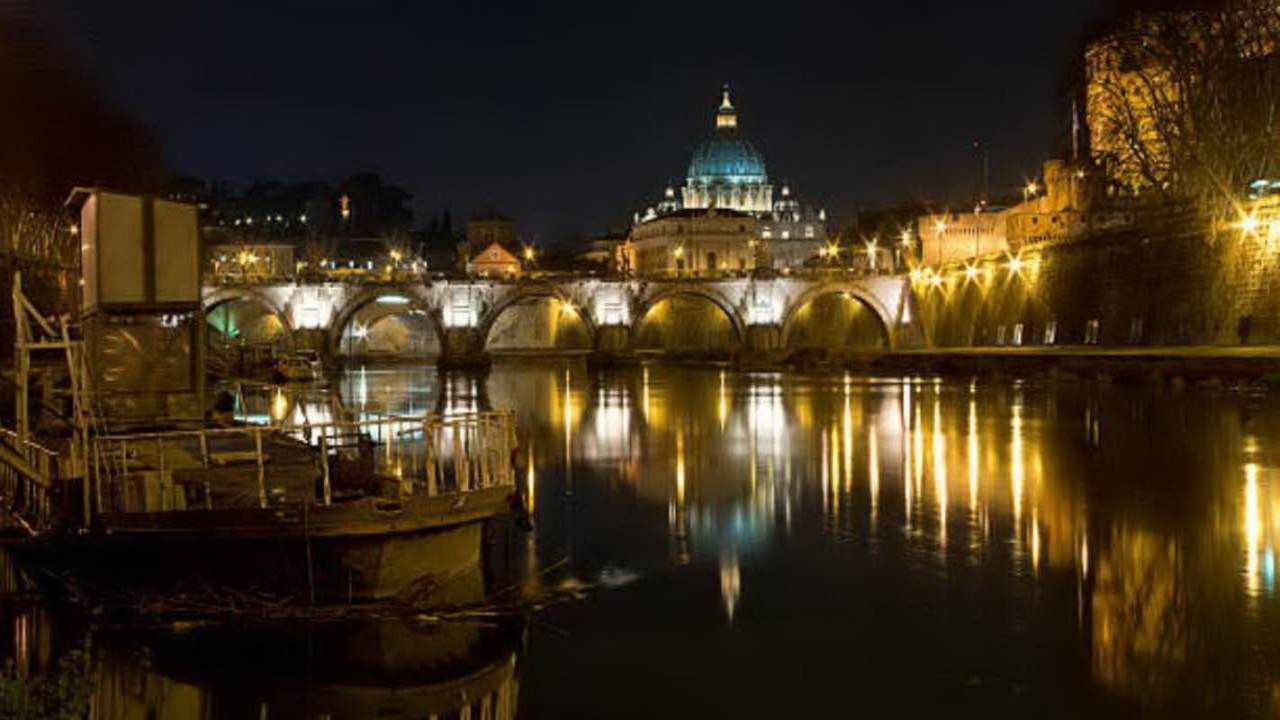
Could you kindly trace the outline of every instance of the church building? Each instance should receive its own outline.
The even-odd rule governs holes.
[[[685,185],[678,190],[668,186],[661,202],[635,218],[629,244],[628,266],[641,273],[670,272],[744,271],[765,267],[799,267],[810,261],[828,241],[825,212],[802,207],[785,184],[777,201],[762,155],[740,130],[738,114],[726,85],[716,113],[712,135],[695,149],[688,168]]]

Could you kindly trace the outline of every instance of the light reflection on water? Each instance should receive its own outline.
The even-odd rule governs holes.
[[[539,570],[567,559],[560,571],[610,588],[579,606],[551,613],[569,637],[531,642],[521,702],[541,715],[645,714],[651,697],[706,697],[704,707],[753,715],[772,707],[761,693],[801,696],[795,708],[842,707],[840,666],[856,651],[859,691],[871,700],[897,698],[905,712],[958,707],[1009,715],[1052,707],[1054,716],[1145,710],[1175,716],[1267,715],[1280,697],[1280,653],[1274,555],[1280,535],[1280,404],[1192,394],[1156,395],[1138,389],[873,379],[662,367],[596,372],[579,365],[497,365],[487,375],[437,374],[431,368],[352,369],[328,392],[242,393],[242,414],[249,418],[327,418],[342,412],[364,415],[514,409],[526,458],[523,474],[538,529],[515,548],[527,588],[549,580]],[[774,662],[799,654],[815,660],[794,673]],[[568,667],[577,686],[611,690],[563,692]],[[14,625],[13,643],[31,634]]]
[[[437,391],[435,376],[410,370],[379,376],[379,384],[400,384],[371,399],[363,381],[342,384],[347,399],[383,412],[409,412],[414,401],[448,412],[490,407],[518,410],[539,526],[536,565],[571,556],[574,573],[588,579],[618,565],[680,585],[670,568],[710,566],[718,579],[722,620],[741,627],[753,604],[753,571],[780,562],[829,562],[833,549],[857,548],[858,563],[882,556],[898,577],[923,573],[937,592],[977,592],[986,604],[1033,604],[1006,618],[1021,642],[1040,642],[1032,629],[1059,605],[1090,691],[1176,713],[1257,712],[1273,707],[1280,665],[1267,639],[1275,638],[1275,549],[1280,533],[1280,491],[1275,482],[1280,408],[1246,407],[1243,400],[1197,396],[1155,397],[1138,390],[1048,389],[1018,383],[988,387],[930,379],[886,380],[650,367],[593,374],[581,366],[498,367],[483,381],[449,376]],[[783,604],[761,598],[760,612],[803,612],[808,587]],[[795,538],[816,538],[803,556],[790,550]],[[1005,578],[997,591],[976,580],[983,574]]]

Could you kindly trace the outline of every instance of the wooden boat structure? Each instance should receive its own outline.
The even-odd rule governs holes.
[[[13,424],[0,426],[0,527],[21,553],[47,567],[72,567],[75,578],[105,587],[172,585],[177,582],[223,583],[324,598],[385,597],[446,579],[478,564],[483,525],[523,511],[511,462],[516,437],[513,414],[508,412],[438,413],[415,416],[346,417],[321,424],[248,426],[204,417],[204,318],[197,293],[194,304],[105,303],[105,289],[90,293],[99,305],[77,318],[43,316],[23,293],[20,274],[14,281],[15,348]],[[129,236],[107,235],[109,201],[123,214],[137,198],[85,191],[83,223],[102,239],[85,238],[82,256],[98,244],[135,242]],[[113,256],[81,261],[93,286],[92,272]],[[181,243],[137,240],[149,253]],[[128,364],[151,358],[162,367],[137,371]],[[171,211],[158,200],[141,217]],[[196,233],[193,211],[176,215]],[[162,363],[179,356],[177,373]],[[141,283],[154,295],[159,279]],[[163,228],[183,227],[172,219]]]
[[[271,591],[301,591],[324,597],[384,596],[400,592],[425,576],[445,577],[479,561],[482,524],[523,510],[510,461],[515,442],[514,414],[507,412],[381,416],[302,425],[166,425],[115,430],[95,421],[85,407],[78,407],[76,425],[63,437],[44,438],[12,428],[0,428],[0,502],[13,539],[43,559],[111,570],[112,582],[173,576],[195,563],[206,579],[236,582],[272,577]],[[42,343],[19,339],[24,353],[62,349],[74,365],[79,354],[75,341]]]

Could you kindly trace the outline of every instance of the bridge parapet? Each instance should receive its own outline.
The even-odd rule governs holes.
[[[906,276],[825,272],[765,277],[683,277],[614,279],[591,277],[536,277],[512,280],[482,279],[338,282],[284,282],[206,286],[204,297],[206,309],[233,300],[257,302],[277,314],[290,332],[308,337],[304,344],[333,353],[346,326],[361,308],[375,302],[404,304],[428,316],[439,334],[445,353],[483,353],[487,335],[502,313],[522,302],[543,299],[556,300],[565,311],[576,313],[587,327],[597,348],[625,353],[631,334],[659,302],[677,296],[695,296],[715,304],[723,311],[748,349],[783,350],[789,329],[798,311],[819,296],[842,293],[870,308],[883,327],[888,348],[918,345],[921,341],[916,322],[910,283]]]

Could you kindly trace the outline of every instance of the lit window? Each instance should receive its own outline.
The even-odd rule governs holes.
[[[811,225],[806,225],[805,230],[805,238],[812,238],[815,236],[814,229]]]
[[[781,236],[783,240],[787,240],[790,239],[790,231],[788,230],[783,230]]]
[[[762,237],[765,239],[772,239],[772,229],[767,228],[762,231]]]

